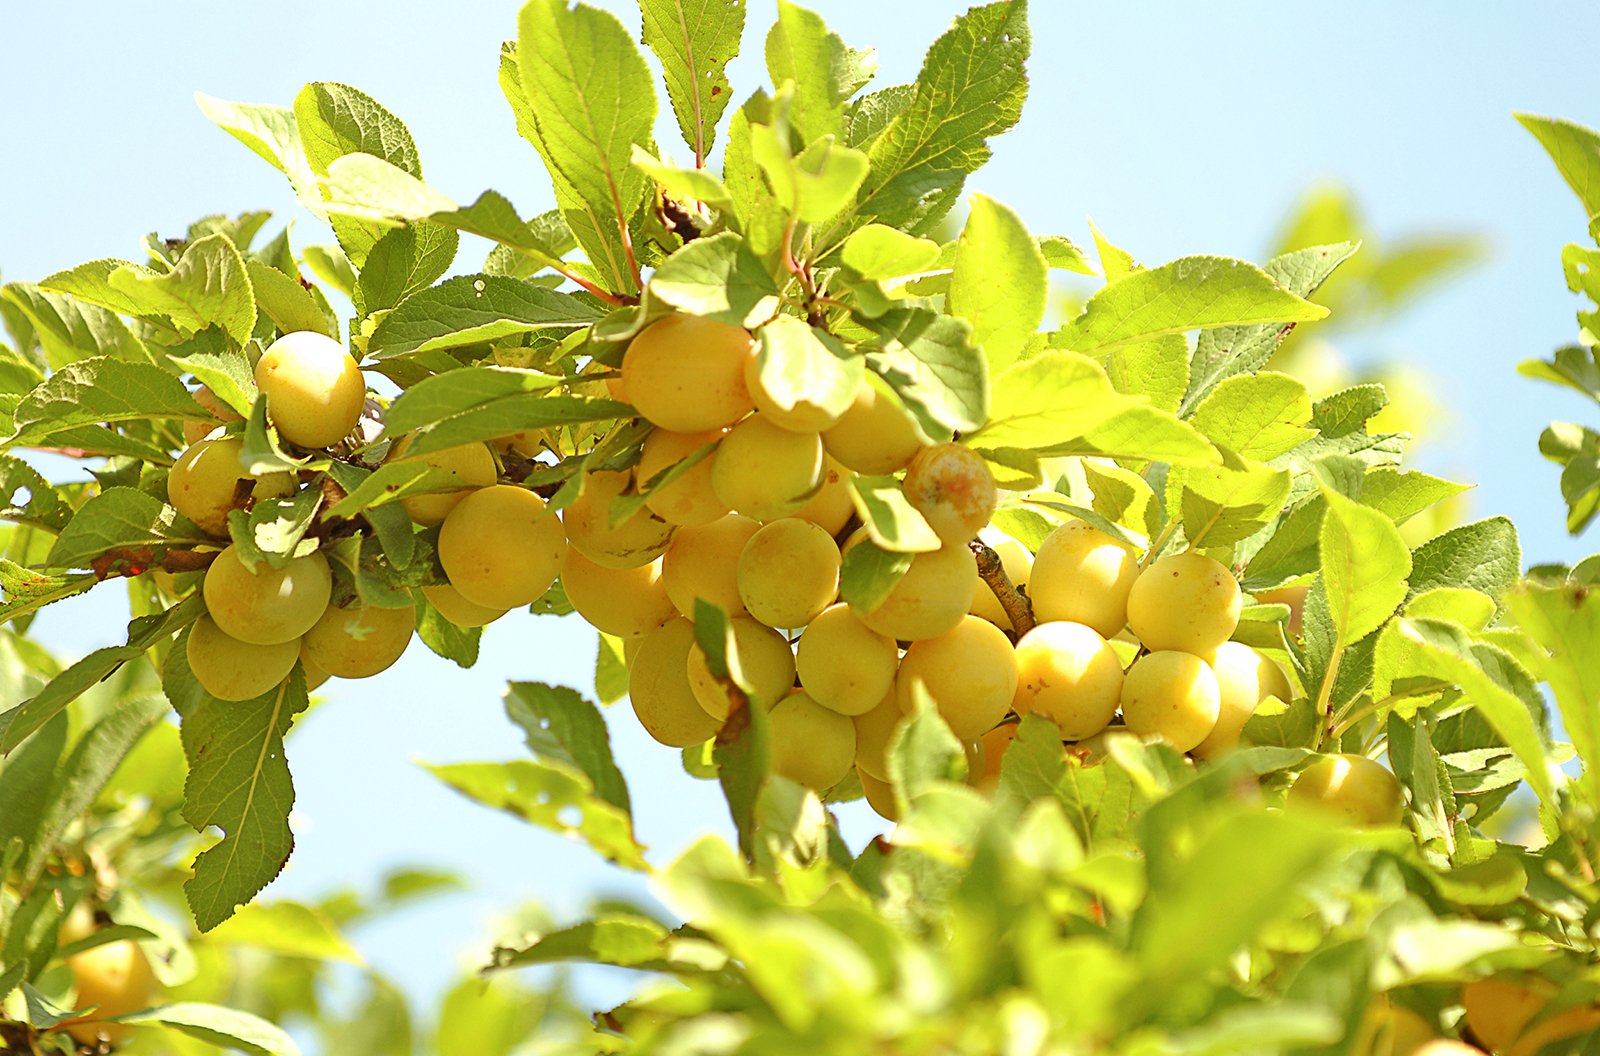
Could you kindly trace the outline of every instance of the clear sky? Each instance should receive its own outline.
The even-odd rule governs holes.
[[[1088,241],[1087,216],[1146,264],[1198,252],[1264,258],[1293,203],[1318,179],[1350,186],[1380,238],[1431,230],[1478,230],[1489,236],[1494,256],[1386,329],[1346,349],[1356,360],[1392,356],[1432,370],[1458,421],[1428,467],[1479,483],[1474,512],[1513,514],[1529,560],[1573,560],[1597,544],[1565,538],[1555,467],[1536,455],[1536,436],[1551,417],[1593,420],[1592,406],[1514,374],[1515,364],[1575,338],[1574,303],[1561,282],[1558,251],[1585,231],[1580,208],[1510,111],[1529,110],[1600,124],[1592,82],[1592,5],[1578,2],[1526,5],[1356,2],[1321,7],[1260,1],[1216,4],[1035,2],[1031,93],[1020,128],[996,142],[994,162],[968,183],[1017,209],[1035,231]],[[294,218],[300,242],[332,240],[296,206],[285,180],[200,115],[191,93],[286,105],[307,80],[340,80],[366,90],[411,125],[429,182],[464,202],[490,186],[507,194],[526,216],[551,205],[544,168],[516,131],[495,81],[498,42],[515,33],[515,3],[394,2],[229,4],[168,0],[144,5],[25,4],[9,12],[0,81],[0,267],[6,280],[31,280],[94,257],[136,257],[142,233],[177,234],[199,214],[269,208]],[[404,862],[450,865],[473,878],[472,888],[356,936],[373,962],[423,994],[482,951],[481,934],[494,913],[534,897],[567,914],[597,893],[636,889],[581,848],[454,798],[413,762],[515,758],[520,745],[498,702],[508,678],[589,686],[593,640],[575,621],[518,616],[490,628],[479,667],[463,673],[418,646],[385,676],[333,686],[292,738],[298,851],[271,894],[307,898]],[[702,830],[729,828],[715,788],[682,775],[676,753],[649,742],[624,706],[611,714],[615,747],[633,787],[640,833],[662,859]],[[850,43],[880,48],[879,85],[911,80],[925,48],[960,7],[944,0],[817,1],[813,4]],[[122,641],[119,601],[110,587],[40,618],[37,636],[68,654]],[[743,55],[730,70],[738,99],[763,78],[758,55],[774,2],[751,0]],[[475,271],[485,246],[466,239],[455,270]],[[856,808],[847,829],[857,843],[874,826]],[[605,0],[633,28],[639,21],[630,3]]]

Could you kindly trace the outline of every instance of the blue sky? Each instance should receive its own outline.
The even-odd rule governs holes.
[[[1527,560],[1572,560],[1587,550],[1564,536],[1555,467],[1537,456],[1536,437],[1548,419],[1594,417],[1582,401],[1515,375],[1515,363],[1574,339],[1573,302],[1560,280],[1559,248],[1585,231],[1580,208],[1510,111],[1529,110],[1600,124],[1593,86],[1589,4],[1475,5],[1356,3],[1324,7],[1261,3],[1035,3],[1031,94],[1019,129],[995,142],[995,161],[967,184],[1015,207],[1034,229],[1088,242],[1087,216],[1146,264],[1202,251],[1261,260],[1294,203],[1319,179],[1349,186],[1379,237],[1465,228],[1488,236],[1493,257],[1389,326],[1344,346],[1351,359],[1396,358],[1428,368],[1455,411],[1454,429],[1431,449],[1427,467],[1478,483],[1476,514],[1512,513],[1522,530]],[[551,205],[542,164],[515,131],[494,79],[499,41],[515,33],[515,4],[406,2],[221,4],[173,0],[153,5],[25,5],[9,13],[0,84],[6,161],[0,165],[0,273],[27,281],[94,257],[136,257],[142,233],[178,234],[197,215],[267,207],[293,218],[299,242],[332,240],[295,202],[283,178],[204,119],[191,93],[287,105],[307,80],[341,80],[368,91],[411,125],[429,182],[462,201],[492,186],[530,214]],[[402,863],[448,864],[473,878],[472,890],[411,911],[358,937],[373,963],[427,993],[483,948],[477,941],[495,912],[536,896],[566,914],[597,893],[635,889],[580,848],[458,800],[415,767],[415,761],[513,758],[520,746],[498,703],[508,678],[588,686],[594,646],[575,622],[519,616],[490,628],[479,667],[464,673],[418,647],[383,677],[331,687],[329,703],[304,720],[289,749],[298,787],[298,851],[272,894],[309,897]],[[663,856],[706,829],[726,830],[726,811],[711,787],[682,775],[676,753],[650,743],[624,707],[611,715],[616,750],[634,787],[641,836]],[[925,47],[959,10],[955,2],[815,3],[849,43],[880,48],[879,85],[913,78]],[[119,641],[123,616],[110,588],[40,618],[37,636],[68,654]],[[759,46],[775,9],[771,0],[752,0],[742,57],[730,69],[738,99],[763,78]],[[456,270],[474,271],[486,247],[466,239]],[[852,810],[848,829],[858,841],[874,827]],[[604,3],[637,28],[631,4]]]

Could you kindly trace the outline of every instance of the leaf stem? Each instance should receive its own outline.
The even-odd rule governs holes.
[[[1024,593],[1010,581],[1005,572],[1002,561],[996,551],[978,539],[972,539],[967,545],[975,558],[979,575],[994,595],[1009,619],[1015,634],[1020,637],[1033,628],[1036,622],[1030,601]]]
[[[1148,567],[1155,561],[1178,527],[1178,519],[1171,519],[1151,543],[1144,558],[1140,564],[1141,570]]]
[[[1317,714],[1327,719],[1327,723],[1318,739],[1318,750],[1333,739],[1335,733],[1333,719],[1331,712],[1331,697],[1333,686],[1341,665],[1344,644],[1342,636],[1336,636],[1330,662],[1320,686],[1317,701]]]

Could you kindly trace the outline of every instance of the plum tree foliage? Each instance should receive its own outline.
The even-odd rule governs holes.
[[[1527,568],[1508,519],[1457,523],[1458,484],[1407,467],[1406,388],[1360,383],[1315,393],[1292,373],[1295,345],[1330,313],[1433,278],[1460,253],[1398,254],[1364,265],[1350,226],[1309,214],[1265,264],[1201,255],[1146,267],[1095,229],[1093,255],[966,185],[1023,111],[1031,46],[1024,0],[973,7],[932,44],[913,83],[876,85],[876,59],[786,0],[762,48],[771,87],[735,92],[725,73],[743,38],[746,4],[639,0],[640,34],[665,76],[663,97],[630,27],[583,2],[528,0],[499,62],[513,119],[551,174],[556,209],[529,216],[496,190],[461,204],[423,181],[418,147],[398,116],[347,84],[308,84],[289,107],[200,99],[205,115],[282,172],[337,244],[256,243],[267,215],[207,216],[177,240],[147,239],[142,264],[108,258],[0,291],[0,517],[0,999],[0,1051],[299,1051],[283,1025],[312,1025],[330,1052],[412,1052],[405,1009],[375,973],[365,1003],[328,999],[332,962],[359,962],[339,930],[371,914],[348,891],[317,905],[257,897],[293,852],[288,733],[316,691],[336,708],[342,679],[380,676],[412,643],[470,667],[483,629],[516,608],[587,623],[598,644],[594,703],[576,688],[513,681],[505,700],[532,757],[427,766],[461,795],[577,841],[654,883],[651,905],[610,898],[577,920],[540,920],[482,953],[490,983],[467,982],[440,1010],[440,1050],[677,1053],[1542,1054],[1600,1052],[1596,920],[1600,801],[1600,562]],[[633,721],[724,795],[729,831],[678,849],[647,849],[608,733]],[[116,580],[135,614],[125,642],[62,665],[25,636],[37,611]],[[569,962],[632,968],[654,981],[598,1015],[510,980],[511,968]],[[1574,532],[1600,508],[1594,431],[1556,422],[1538,448],[1558,463]],[[1524,116],[1592,217],[1600,214],[1600,135],[1570,123]],[[1600,398],[1596,312],[1584,309],[1578,344],[1523,370]],[[1573,245],[1562,257],[1570,287],[1600,305],[1600,251]],[[857,850],[838,827],[855,800],[894,826]],[[675,163],[655,137],[664,97],[693,160]],[[38,450],[81,458],[92,473],[51,481]],[[481,267],[457,267],[462,232],[494,243]],[[393,877],[379,903],[444,883]]]

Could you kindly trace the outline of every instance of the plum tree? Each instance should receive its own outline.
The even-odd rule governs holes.
[[[1053,530],[1040,545],[1033,562],[1028,587],[1035,614],[1040,621],[1069,621],[1089,626],[1105,638],[1113,637],[1126,625],[1129,594],[1139,574],[1136,554],[1117,540],[1084,521],[1071,520]]]
[[[883,697],[866,711],[850,717],[856,732],[856,749],[855,762],[861,771],[884,781],[888,781],[887,751],[896,733],[907,720],[898,702],[896,689],[892,683]]]
[[[257,362],[254,374],[257,387],[266,398],[267,414],[284,440],[302,447],[323,448],[335,444],[349,434],[358,421],[366,401],[365,382],[357,362],[340,343],[316,331],[302,331],[285,334],[270,345]]]
[[[959,546],[974,538],[989,521],[997,502],[997,491],[994,478],[983,458],[970,448],[956,443],[943,443],[920,448],[907,466],[902,484],[903,492],[911,506],[919,511],[946,545]]]
[[[735,512],[763,521],[793,515],[818,493],[824,467],[822,442],[816,433],[796,433],[775,425],[758,412],[735,425],[721,441],[712,457],[711,481],[716,498]]]
[[[468,600],[455,588],[447,584],[423,586],[422,592],[430,604],[449,622],[458,627],[469,628],[486,626],[505,615],[508,609],[496,607],[482,606]]]
[[[899,816],[894,787],[888,781],[877,778],[863,770],[857,765],[856,770],[862,789],[864,799],[874,812],[887,821],[898,822]]]
[[[468,491],[494,484],[498,474],[498,467],[488,445],[481,443],[462,444],[418,455],[406,454],[414,438],[406,435],[396,442],[386,461],[392,463],[418,463],[447,472],[459,486],[455,490],[402,496],[400,502],[414,523],[425,526],[439,525]]]
[[[668,595],[680,613],[691,619],[694,615],[696,599],[703,599],[720,608],[730,617],[747,615],[738,587],[738,560],[743,548],[761,527],[755,520],[738,514],[730,514],[709,524],[679,529],[663,557],[663,581]]]
[[[829,607],[810,622],[800,636],[796,649],[796,667],[800,682],[810,696],[820,704],[846,715],[860,715],[872,709],[892,687],[899,661],[899,651],[894,641],[870,629],[853,614],[848,605],[841,603]]]
[[[737,563],[737,585],[741,601],[752,617],[770,627],[797,628],[806,626],[834,601],[838,592],[841,555],[830,533],[809,521],[788,517],[772,521],[762,527],[744,544]]]
[[[650,324],[630,342],[621,366],[621,383],[629,401],[646,420],[661,428],[680,433],[700,433],[731,425],[751,411],[754,405],[745,382],[745,364],[755,356],[755,343],[745,329],[695,316],[672,315]]]
[[[149,1006],[157,988],[156,979],[147,955],[137,941],[124,940],[105,943],[69,957],[67,961],[75,985],[76,999],[72,1007],[96,1006],[92,1013],[63,1023],[67,1032],[80,1043],[92,1046],[102,1037],[116,1045],[133,1033],[129,1026],[101,1021],[144,1009]]]
[[[395,663],[409,645],[416,623],[414,607],[387,608],[353,603],[347,607],[330,606],[318,622],[306,633],[301,644],[302,655],[318,668],[335,677],[350,679],[370,677],[384,671]]]
[[[825,454],[822,482],[816,494],[794,513],[794,517],[812,522],[827,531],[830,536],[838,536],[855,513],[849,480],[854,474],[831,456]]]
[[[591,561],[575,548],[569,548],[561,572],[561,581],[568,600],[583,619],[603,632],[625,638],[648,634],[678,614],[666,590],[661,559],[633,568],[611,569]]]
[[[257,645],[241,641],[222,632],[210,617],[201,616],[191,628],[186,647],[186,655],[191,669],[203,688],[212,696],[227,701],[251,700],[276,687],[288,676],[300,654],[300,642],[295,639],[269,645]]]
[[[856,472],[869,475],[891,474],[906,467],[918,450],[930,442],[917,423],[884,383],[874,377],[867,377],[858,388],[852,403],[837,422],[822,432],[823,443],[828,453],[842,465]]]
[[[658,516],[647,507],[641,507],[619,522],[612,521],[613,505],[629,488],[633,481],[632,470],[587,472],[580,496],[560,512],[568,543],[597,564],[610,568],[633,568],[650,563],[664,552],[672,538],[674,526]]]
[[[748,618],[738,618],[729,621],[741,674],[750,686],[754,700],[769,709],[788,694],[795,682],[795,658],[787,640],[776,630]],[[692,692],[702,708],[719,722],[727,718],[731,705],[731,698],[725,685],[713,676],[703,651],[696,645],[689,653],[687,670]]]
[[[628,691],[631,705],[639,721],[649,735],[664,745],[680,748],[705,741],[717,732],[720,723],[698,703],[689,679],[688,660],[695,643],[694,625],[690,620],[678,617],[639,639],[629,663]]]
[[[852,603],[852,610],[870,628],[891,639],[909,641],[935,637],[954,629],[965,618],[974,590],[980,584],[974,555],[964,546],[945,546],[940,549],[914,555],[906,572],[880,601],[869,609]]]
[[[899,705],[909,715],[914,709],[913,688],[920,684],[927,692],[957,738],[966,741],[976,739],[996,725],[1010,708],[1018,687],[1017,665],[1010,640],[993,623],[965,614],[955,628],[943,634],[913,642],[902,659],[896,681]]]
[[[771,766],[773,772],[814,790],[830,788],[846,777],[855,761],[857,745],[855,727],[851,719],[819,704],[798,689],[777,703],[769,713]]]
[[[270,497],[290,494],[294,487],[293,477],[288,473],[274,474],[257,479],[250,476],[241,461],[242,439],[236,436],[223,436],[193,443],[178,457],[169,474],[167,484],[168,500],[178,511],[209,534],[226,538],[228,534],[228,514],[250,497]]]
[[[1127,625],[1150,650],[1180,650],[1202,655],[1210,654],[1235,633],[1242,608],[1242,596],[1238,582],[1223,564],[1198,552],[1190,551],[1161,558],[1141,572],[1127,597]]]
[[[646,506],[659,517],[671,524],[685,526],[707,524],[729,513],[731,509],[718,499],[712,487],[712,460],[708,456],[686,470],[675,480],[650,492],[646,499]],[[718,442],[724,434],[723,430],[686,434],[656,428],[644,441],[636,471],[637,480],[646,482],[675,465],[706,445]]]
[[[438,557],[451,586],[473,604],[492,609],[511,609],[531,604],[546,592],[559,574],[568,546],[562,523],[548,508],[544,500],[534,492],[512,485],[498,484],[475,491],[463,498],[444,520],[439,532]]]
[[[1286,676],[1278,665],[1242,643],[1229,641],[1221,644],[1208,660],[1217,678],[1220,692],[1220,710],[1217,722],[1210,734],[1192,750],[1199,758],[1212,758],[1238,745],[1244,727],[1259,705],[1270,696],[1288,703],[1292,695]]]
[[[1077,741],[1098,733],[1110,723],[1118,708],[1124,679],[1121,663],[1114,649],[1093,628],[1073,622],[1055,621],[1039,623],[1016,642],[1015,657],[1018,678],[1013,707],[1019,714],[1036,713],[1056,723],[1064,740]]]
[[[1033,555],[1023,543],[991,527],[986,527],[978,533],[979,540],[996,552],[1007,579],[1019,589],[1027,591],[1032,573]],[[1010,619],[987,583],[980,580],[976,587],[968,610],[970,614],[979,616],[1008,631],[1013,629]]]
[[[208,569],[203,582],[203,594],[210,616],[222,632],[240,641],[256,645],[273,645],[298,639],[316,623],[326,609],[332,593],[332,576],[327,560],[320,552],[290,559],[281,570],[262,564],[253,571],[242,561],[235,546],[230,545],[218,554]]]
[[[1163,650],[1149,653],[1138,658],[1129,668],[1124,679],[1120,703],[1125,723],[1130,730],[1144,738],[1161,740],[1180,751],[1188,751],[1200,744],[1216,725],[1220,710],[1220,689],[1215,674],[1205,661],[1189,653]]]
[[[1288,804],[1292,807],[1336,816],[1352,824],[1363,825],[1398,824],[1402,816],[1403,804],[1400,788],[1394,776],[1382,765],[1361,755],[1341,754],[1322,757],[1301,772],[1288,794]]]

